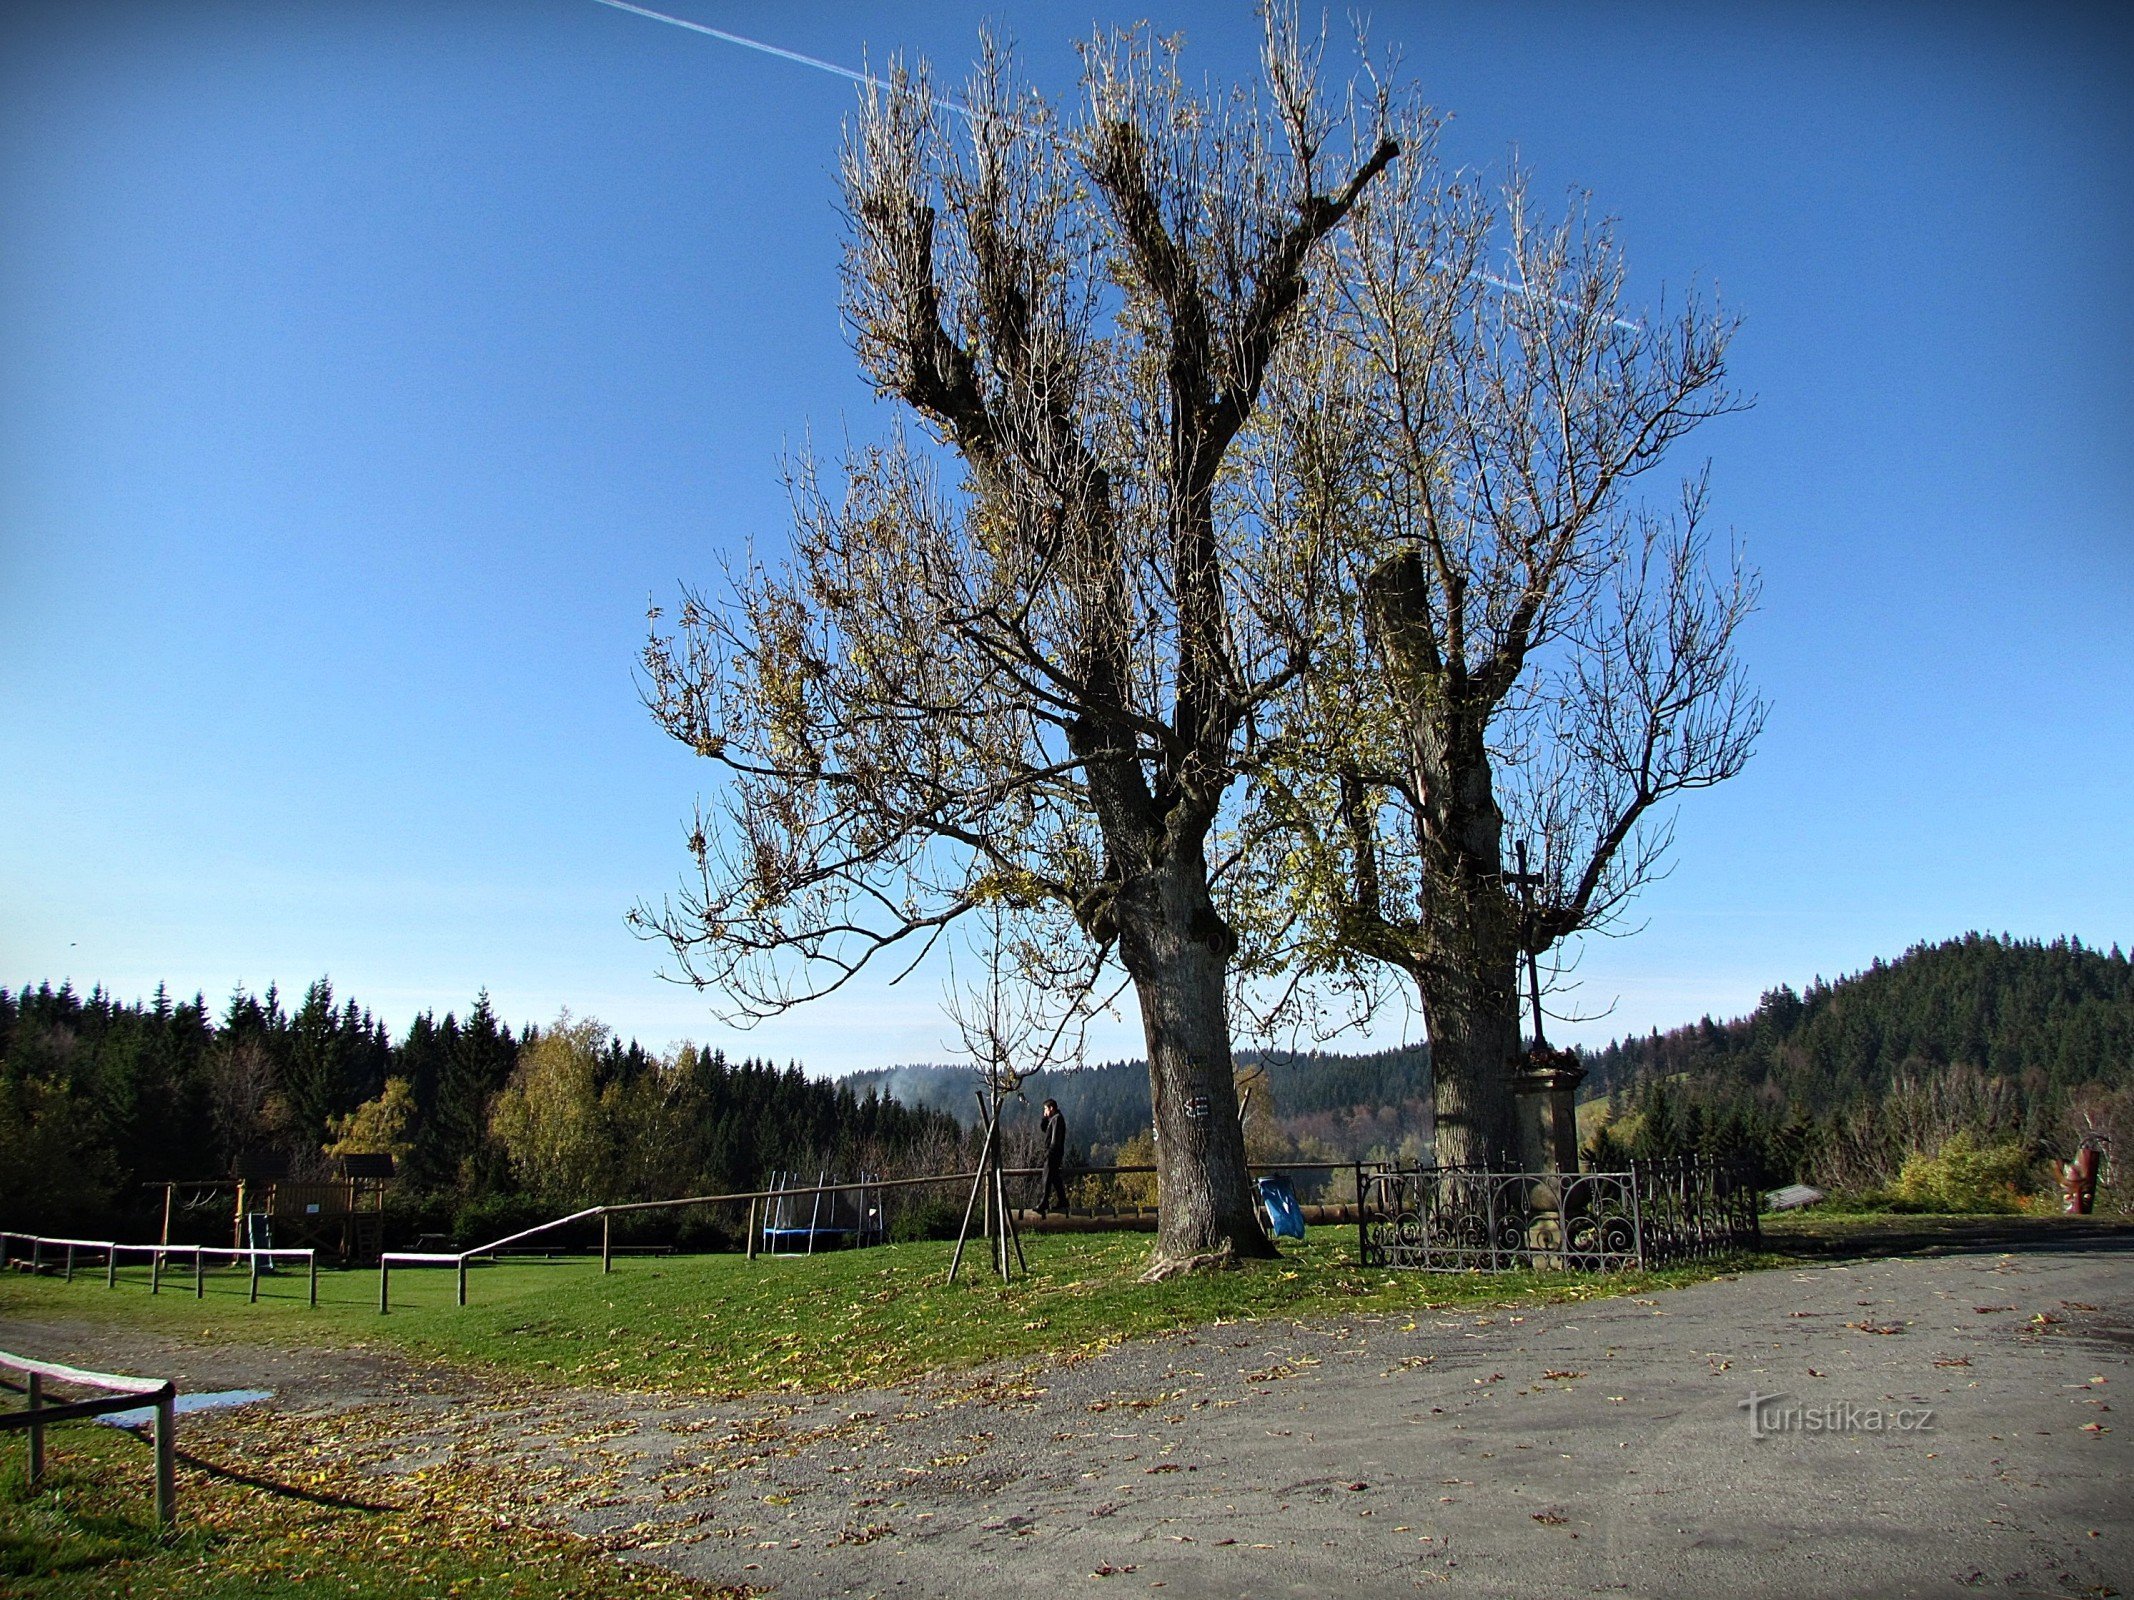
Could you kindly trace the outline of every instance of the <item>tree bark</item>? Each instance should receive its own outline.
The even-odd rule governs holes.
[[[1521,1165],[1513,1077],[1521,1047],[1516,948],[1510,916],[1481,907],[1463,908],[1464,928],[1444,928],[1438,936],[1465,953],[1464,960],[1431,964],[1415,973],[1430,1046],[1436,1124],[1435,1149],[1439,1165],[1515,1170]],[[1482,898],[1504,899],[1501,888],[1485,887]]]
[[[1254,1201],[1234,1086],[1226,975],[1236,938],[1212,905],[1200,850],[1175,852],[1122,890],[1122,898],[1142,902],[1121,918],[1121,959],[1132,977],[1144,1025],[1149,1065],[1159,1196],[1159,1221],[1152,1273],[1214,1257],[1272,1257],[1278,1253],[1267,1236]]]
[[[1513,1080],[1522,1051],[1518,973],[1522,947],[1518,909],[1502,875],[1502,816],[1493,798],[1487,751],[1468,747],[1446,764],[1444,787],[1460,798],[1426,835],[1433,859],[1425,868],[1423,914],[1426,933],[1424,958],[1410,968],[1418,988],[1431,1050],[1436,1123],[1435,1148],[1439,1165],[1515,1170],[1522,1164]]]
[[[1502,691],[1467,674],[1461,649],[1440,652],[1431,630],[1430,592],[1421,559],[1411,553],[1380,565],[1368,587],[1377,638],[1400,689],[1422,877],[1419,940],[1401,963],[1417,982],[1432,1054],[1437,1156],[1440,1165],[1516,1170],[1521,1162],[1512,1078],[1521,1052],[1518,976],[1523,934],[1517,905],[1504,878],[1504,814],[1496,796],[1486,729]]]

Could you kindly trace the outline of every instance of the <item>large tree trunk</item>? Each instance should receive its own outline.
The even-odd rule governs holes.
[[[1198,850],[1173,856],[1122,890],[1122,897],[1142,902],[1121,919],[1121,957],[1133,981],[1144,1024],[1151,1083],[1160,1213],[1152,1274],[1161,1275],[1213,1256],[1270,1257],[1277,1254],[1260,1221],[1249,1174],[1235,1091],[1227,1009],[1226,973],[1236,937],[1215,911]]]
[[[1518,966],[1521,950],[1518,910],[1502,877],[1502,817],[1494,801],[1486,755],[1471,748],[1453,769],[1447,789],[1459,797],[1454,823],[1432,840],[1438,860],[1426,868],[1423,901],[1428,957],[1414,968],[1431,1049],[1436,1123],[1435,1146],[1439,1165],[1516,1170],[1522,1163],[1513,1080],[1522,1051]]]
[[[1516,939],[1502,888],[1488,883],[1452,916],[1439,916],[1438,938],[1464,954],[1460,961],[1431,964],[1415,973],[1430,1045],[1434,1092],[1436,1157],[1440,1165],[1515,1170],[1522,1164],[1513,1077],[1521,1050]]]
[[[1519,911],[1503,875],[1504,815],[1495,797],[1487,729],[1501,688],[1469,675],[1459,642],[1442,652],[1435,630],[1429,576],[1419,553],[1410,552],[1381,563],[1366,580],[1375,642],[1383,651],[1404,708],[1406,755],[1416,803],[1416,844],[1423,863],[1418,943],[1398,960],[1417,981],[1431,1047],[1436,1118],[1435,1150],[1440,1164],[1515,1170],[1522,1164],[1512,1077],[1521,1051],[1518,980],[1521,933]]]

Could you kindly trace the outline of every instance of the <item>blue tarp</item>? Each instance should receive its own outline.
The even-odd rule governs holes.
[[[1284,1176],[1263,1176],[1257,1180],[1259,1198],[1268,1215],[1270,1232],[1274,1237],[1305,1238],[1305,1224],[1290,1180]]]

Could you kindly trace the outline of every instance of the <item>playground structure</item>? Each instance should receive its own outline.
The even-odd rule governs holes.
[[[273,1255],[282,1250],[308,1249],[348,1265],[374,1262],[382,1249],[385,1196],[396,1172],[392,1156],[380,1154],[345,1155],[336,1159],[337,1175],[323,1179],[291,1178],[286,1156],[252,1153],[238,1157],[231,1178],[156,1183],[148,1187],[163,1190],[162,1245],[173,1246],[173,1221],[182,1214],[227,1208],[232,1250]]]
[[[338,1157],[339,1176],[323,1180],[292,1179],[284,1158],[249,1158],[239,1162],[233,1223],[238,1245],[249,1248],[273,1247],[277,1239],[318,1250],[351,1265],[375,1260],[382,1251],[384,1198],[395,1172],[390,1155],[361,1154]]]
[[[818,1248],[865,1247],[886,1242],[886,1218],[878,1175],[862,1172],[852,1186],[832,1186],[826,1171],[818,1174],[816,1186],[804,1191],[797,1188],[797,1174],[776,1173],[762,1203],[760,1244],[762,1253],[772,1255],[813,1255]]]

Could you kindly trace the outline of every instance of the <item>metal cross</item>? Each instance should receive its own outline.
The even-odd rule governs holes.
[[[1506,875],[1508,881],[1517,886],[1522,904],[1522,939],[1531,994],[1535,1031],[1535,1052],[1538,1056],[1549,1051],[1545,1035],[1533,934],[1534,915],[1533,892],[1543,881],[1541,875],[1528,871],[1528,848],[1523,838],[1515,846],[1519,871]]]

